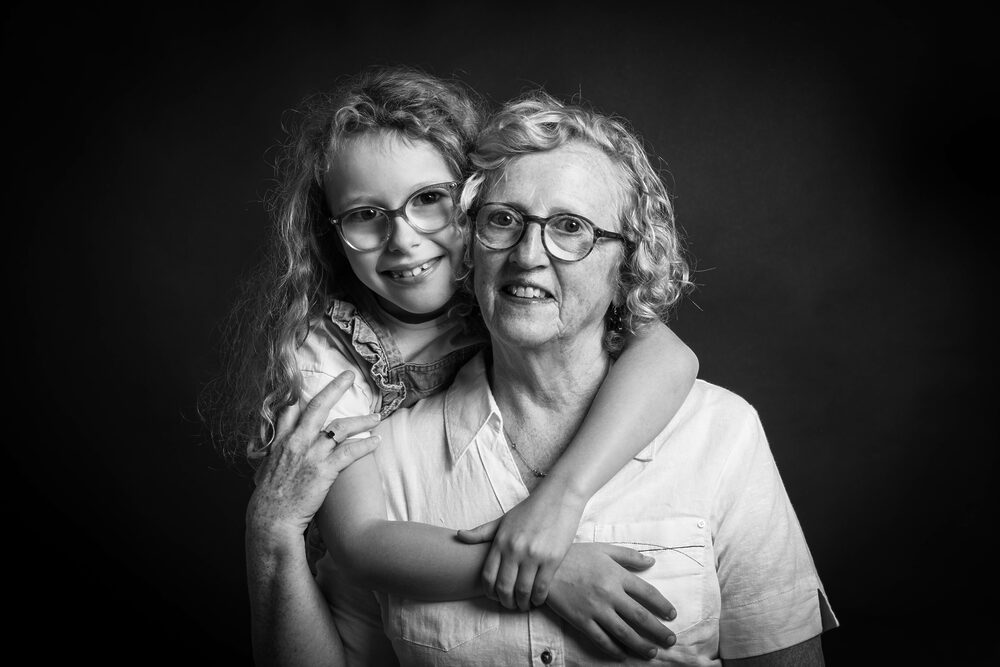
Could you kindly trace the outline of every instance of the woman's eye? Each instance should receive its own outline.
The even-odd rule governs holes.
[[[572,218],[560,218],[557,224],[559,230],[567,234],[577,234],[584,231],[584,226],[579,220]]]
[[[516,218],[508,212],[499,211],[490,216],[489,221],[493,226],[502,227],[506,227],[514,225],[517,223]]]

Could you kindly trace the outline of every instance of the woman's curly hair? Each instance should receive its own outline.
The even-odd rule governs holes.
[[[581,105],[563,103],[544,91],[536,90],[508,103],[487,122],[476,141],[476,147],[470,157],[475,170],[466,182],[461,198],[461,208],[466,211],[475,208],[502,178],[509,165],[521,155],[554,149],[572,142],[579,142],[596,148],[609,157],[622,175],[617,187],[622,194],[620,216],[623,234],[627,241],[619,273],[616,294],[606,323],[605,348],[614,355],[621,351],[625,332],[635,332],[654,320],[667,321],[671,310],[692,285],[680,235],[675,224],[673,208],[666,186],[654,168],[640,140],[624,120],[599,113]],[[465,280],[465,289],[472,289],[471,243],[467,247],[466,264],[470,271]]]
[[[339,242],[327,220],[331,214],[324,198],[323,178],[337,152],[347,140],[369,133],[388,132],[410,141],[425,141],[440,151],[458,179],[468,174],[467,154],[484,117],[484,103],[470,88],[456,80],[443,79],[410,66],[371,67],[341,82],[332,93],[309,96],[291,115],[275,166],[277,185],[264,200],[273,221],[267,252],[261,266],[244,285],[241,296],[223,326],[222,372],[201,392],[199,411],[211,429],[213,440],[226,459],[235,460],[245,454],[252,464],[264,453],[274,438],[277,412],[301,398],[301,379],[295,360],[296,349],[303,343],[312,323],[324,313],[331,297],[356,299],[363,290],[339,248]]]

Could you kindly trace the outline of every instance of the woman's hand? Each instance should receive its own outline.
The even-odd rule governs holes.
[[[572,545],[553,579],[547,602],[552,610],[594,642],[609,656],[620,660],[626,657],[622,647],[645,659],[652,659],[657,654],[658,645],[667,649],[676,642],[676,636],[659,619],[671,620],[677,616],[673,605],[654,587],[625,568],[640,570],[649,568],[655,560],[632,549],[603,543],[577,543]]]
[[[499,601],[505,608],[525,610],[545,603],[552,579],[572,543],[586,502],[570,495],[555,485],[548,485],[546,481],[539,485],[534,492],[499,519],[487,523],[470,530],[459,530],[457,536],[460,541],[469,544],[493,541],[482,571],[482,583],[487,597]]]
[[[279,415],[275,439],[267,456],[255,476],[256,487],[247,508],[247,524],[250,531],[282,538],[295,537],[300,538],[321,505],[338,474],[356,460],[372,452],[378,442],[378,435],[344,442],[350,436],[370,430],[379,422],[378,414],[332,420],[326,429],[335,433],[335,438],[329,438],[323,427],[330,410],[349,388],[354,376],[352,372],[346,371],[335,378],[315,396],[301,413],[297,405],[291,406]]]

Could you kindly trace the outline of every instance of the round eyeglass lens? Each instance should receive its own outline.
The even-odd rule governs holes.
[[[551,218],[546,225],[546,239],[552,252],[561,259],[576,261],[586,256],[594,245],[594,235],[592,227],[585,221],[574,216],[566,215]]]
[[[451,191],[448,187],[441,185],[422,190],[412,196],[406,204],[405,213],[407,220],[416,228],[425,232],[435,232],[444,229],[451,222],[454,208],[454,201]]]
[[[384,212],[375,208],[364,208],[352,212],[342,218],[340,225],[344,238],[353,246],[361,250],[369,250],[378,248],[384,243],[388,236],[388,219]]]

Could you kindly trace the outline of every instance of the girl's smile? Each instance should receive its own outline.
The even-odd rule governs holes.
[[[381,306],[392,315],[407,321],[429,319],[438,316],[448,303],[457,287],[453,276],[461,266],[465,238],[454,223],[435,233],[421,233],[400,216],[391,220],[391,236],[382,249],[361,252],[341,243],[342,249],[358,279],[372,291]],[[429,142],[409,140],[399,135],[385,131],[366,134],[346,140],[337,150],[324,179],[325,191],[329,207],[334,211],[369,205],[391,210],[400,206],[417,190],[425,186],[454,180],[455,176],[438,150]]]

